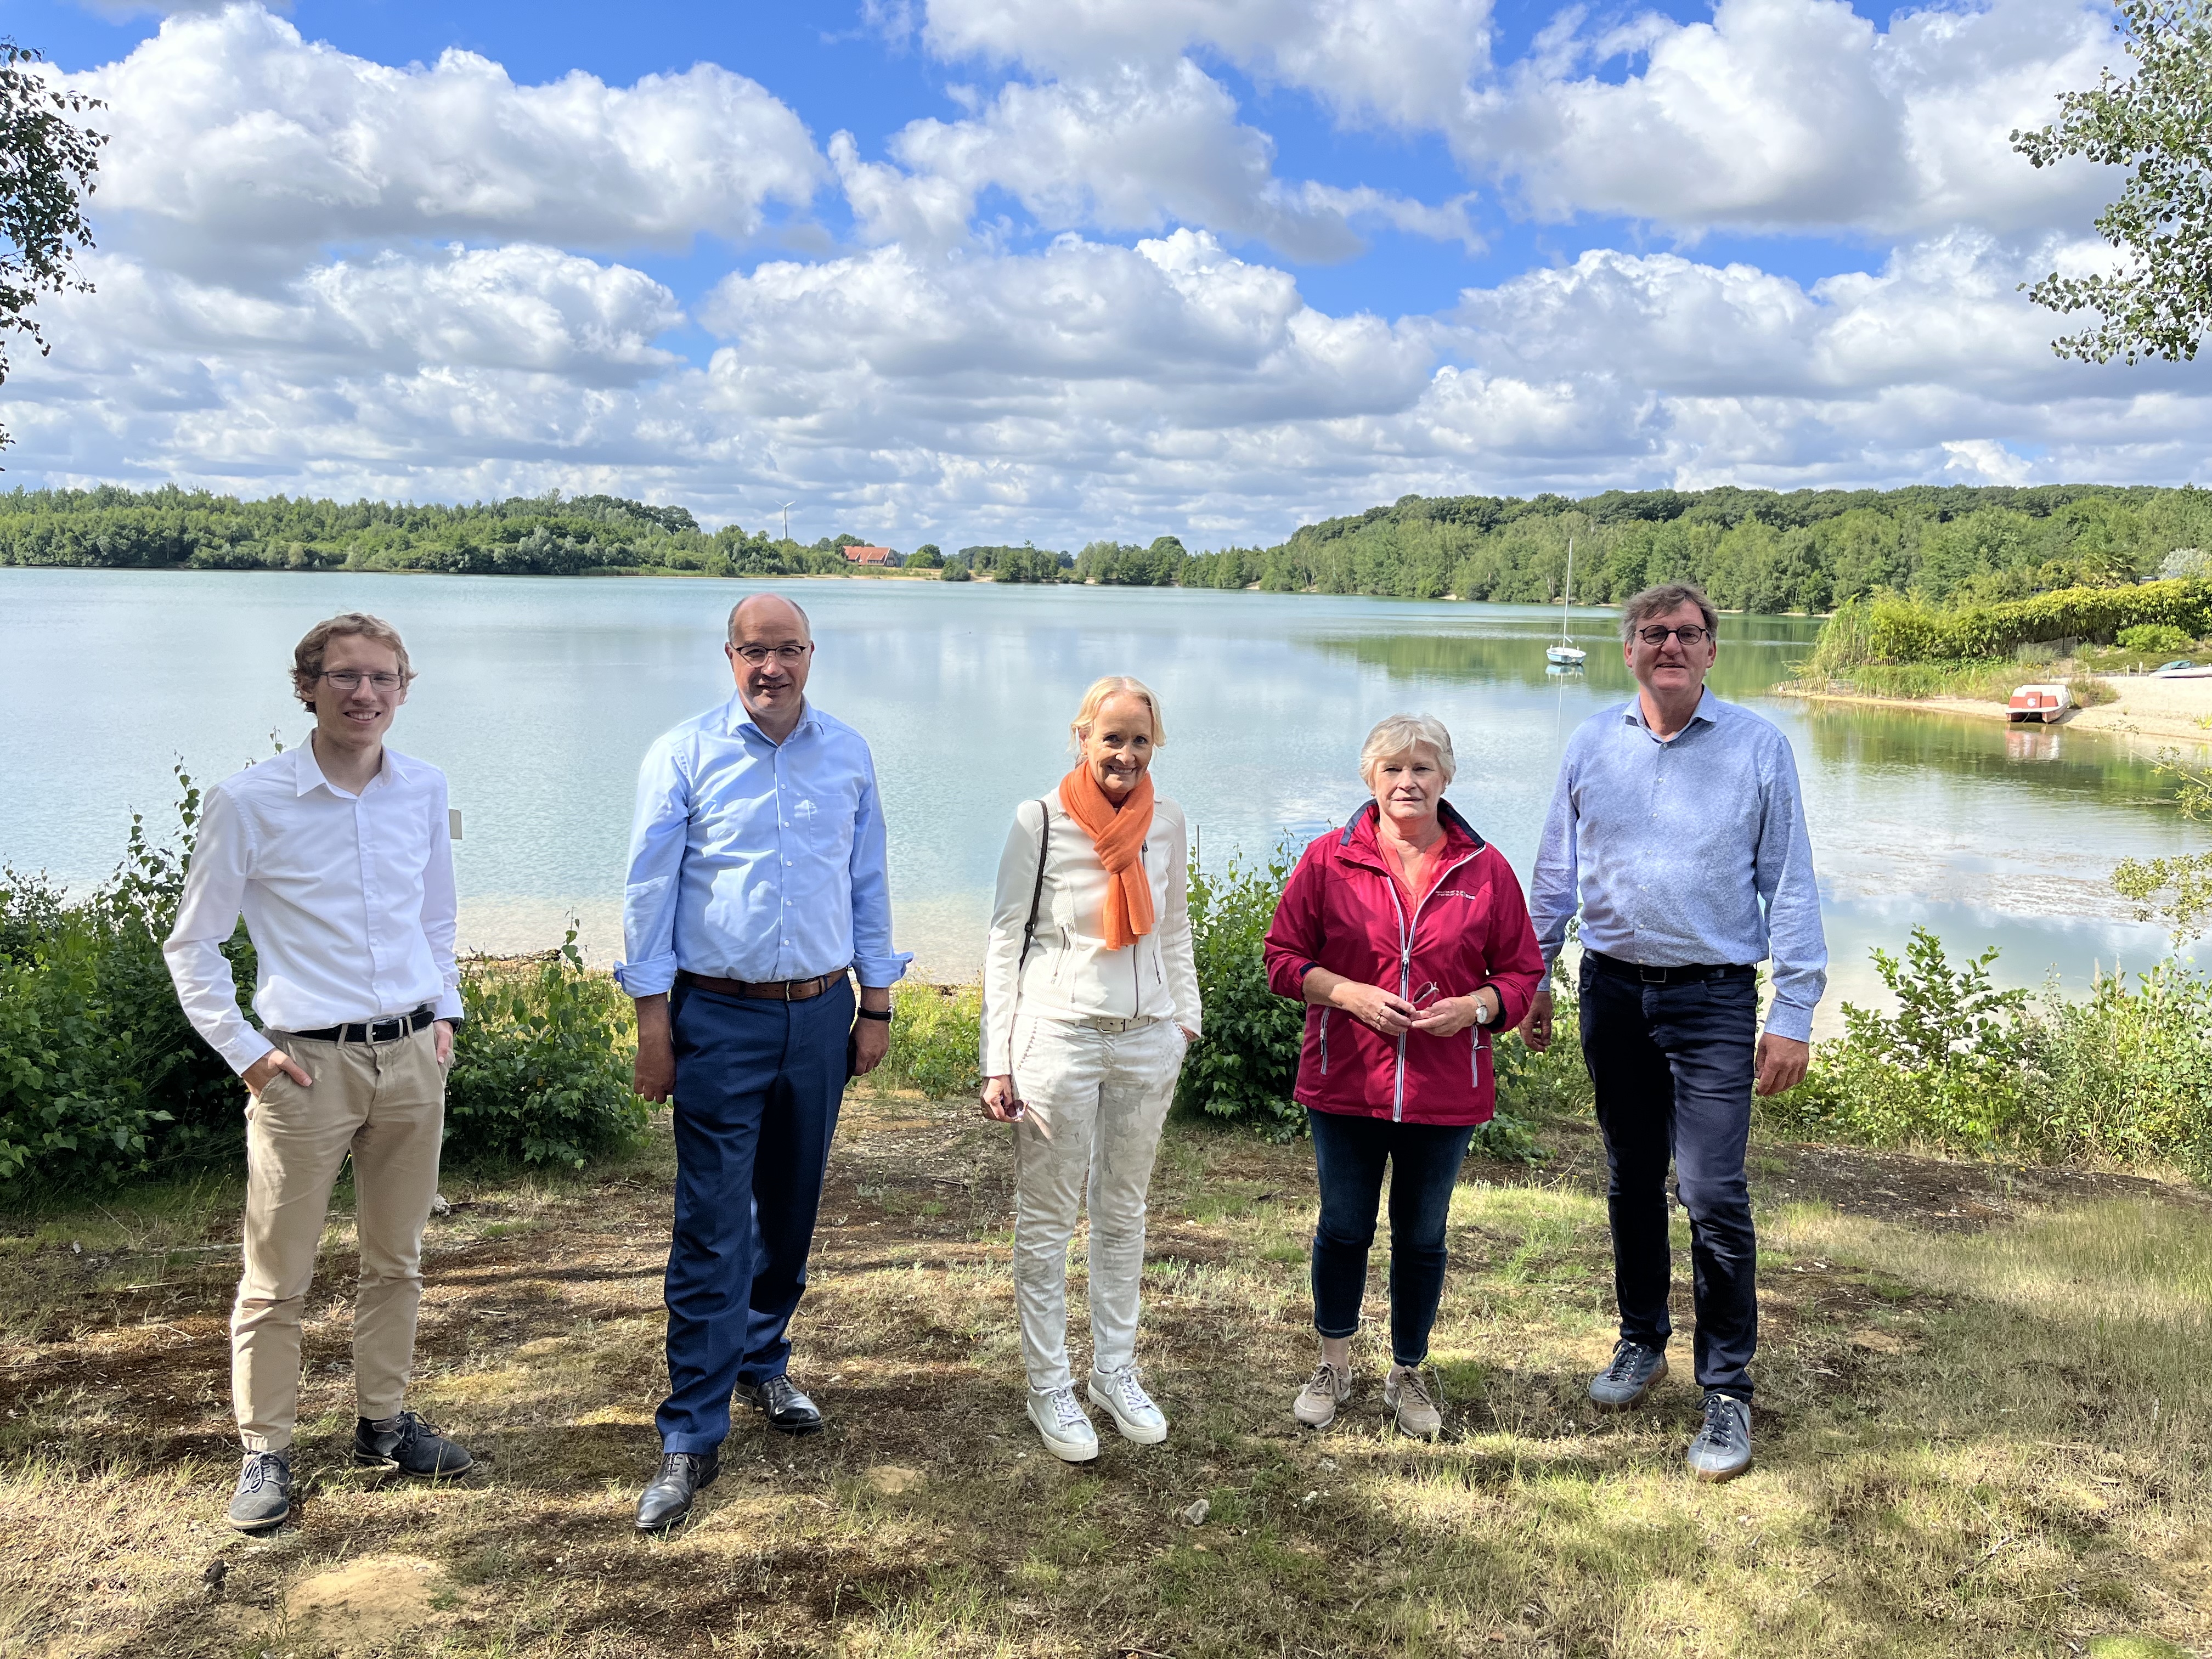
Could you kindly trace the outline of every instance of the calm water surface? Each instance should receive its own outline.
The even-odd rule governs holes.
[[[395,745],[446,768],[466,829],[457,854],[465,944],[495,951],[542,946],[574,915],[596,958],[615,955],[623,858],[636,761],[654,734],[729,694],[719,641],[726,606],[758,585],[706,581],[3,570],[0,584],[0,860],[88,885],[112,869],[133,809],[170,824],[173,761],[210,780],[306,732],[283,673],[291,644],[314,620],[346,608],[374,611],[402,629],[422,676],[395,728]],[[1435,713],[1452,729],[1460,760],[1452,799],[1527,878],[1564,739],[1579,721],[1629,694],[1610,611],[1577,613],[1573,632],[1591,655],[1585,674],[1547,675],[1542,655],[1559,613],[1528,607],[1148,590],[1050,589],[855,580],[773,584],[807,606],[820,644],[810,694],[870,738],[886,799],[899,940],[929,973],[956,977],[975,970],[995,861],[1013,805],[1050,789],[1067,764],[1064,726],[1084,686],[1103,672],[1134,672],[1160,692],[1170,732],[1154,775],[1197,823],[1208,865],[1340,822],[1361,802],[1356,751],[1372,721],[1400,708]],[[1817,708],[1762,696],[1816,631],[1805,619],[1728,617],[1712,684],[1720,695],[1752,702],[1790,732],[1803,775],[1835,969],[1824,1029],[1838,1000],[1876,991],[1866,953],[1927,922],[1961,951],[1997,944],[2008,982],[2086,981],[2095,964],[2146,966],[2165,949],[2160,932],[2130,922],[2106,883],[2117,858],[2193,849],[2204,837],[2166,808],[2149,759],[2106,739],[1899,711]]]

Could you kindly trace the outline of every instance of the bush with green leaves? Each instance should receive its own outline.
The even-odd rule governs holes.
[[[635,1042],[630,1004],[608,976],[585,969],[572,925],[559,948],[518,962],[479,958],[466,963],[460,981],[465,1019],[458,1030],[446,1105],[447,1157],[467,1164],[562,1164],[580,1169],[591,1156],[629,1146],[642,1133],[649,1108],[630,1088]]]
[[[1763,1121],[1784,1132],[1882,1146],[1918,1145],[1942,1151],[2019,1155],[2057,1161],[2172,1164],[2212,1181],[2212,981],[2169,963],[2141,975],[2100,975],[2086,999],[2068,998],[2054,981],[2037,998],[2022,989],[1997,991],[1989,975],[1996,949],[1955,966],[1931,932],[1916,927],[1904,960],[1878,949],[1873,957],[1899,1006],[1894,1014],[1844,1004],[1845,1037],[1820,1044],[1805,1084],[1758,1107]]]
[[[1268,984],[1261,951],[1264,937],[1294,861],[1291,851],[1284,846],[1263,866],[1233,858],[1218,875],[1192,869],[1189,902],[1203,1021],[1201,1036],[1187,1054],[1177,1089],[1178,1107],[1253,1127],[1278,1139],[1288,1139],[1304,1126],[1304,1112],[1291,1098],[1304,1026],[1304,1006],[1274,995]]]
[[[950,987],[903,980],[892,990],[893,1019],[886,1058],[869,1077],[878,1086],[913,1088],[934,1099],[975,1095],[981,1090],[980,1061],[981,987],[974,983]]]
[[[2116,635],[2115,643],[2124,650],[2145,654],[2172,654],[2190,650],[2195,644],[2195,638],[2183,629],[2163,623],[2143,623],[2120,629]]]
[[[243,1139],[240,1097],[229,1067],[195,1034],[179,1006],[161,951],[182,891],[186,855],[199,812],[200,792],[179,769],[180,849],[150,839],[142,816],[133,815],[125,855],[112,876],[78,902],[42,875],[0,872],[0,1197],[53,1188],[103,1188],[173,1164],[226,1152]],[[251,979],[254,957],[241,927],[225,948],[236,970]]]

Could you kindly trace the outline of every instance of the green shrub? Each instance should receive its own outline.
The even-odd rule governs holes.
[[[643,1130],[650,1109],[630,1088],[635,1037],[629,1028],[631,1006],[610,977],[584,968],[571,926],[561,947],[520,962],[477,957],[465,963],[460,983],[465,1020],[458,1030],[446,1104],[447,1155],[459,1163],[583,1165],[590,1156],[631,1144]]]
[[[2212,1183],[2212,981],[2169,963],[2138,977],[2100,976],[2085,1000],[2069,999],[2053,982],[2035,1000],[2026,990],[1996,991],[1987,973],[1996,950],[1954,968],[1933,933],[1917,927],[1904,961],[1876,950],[1874,958],[1900,1006],[1894,1016],[1845,1004],[1846,1036],[1819,1046],[1813,1071],[1802,1086],[1758,1107],[1763,1121],[1788,1132],[1882,1146],[1924,1145],[1948,1151],[1997,1152],[2054,1160],[2175,1164]]]
[[[1217,876],[1194,868],[1190,877],[1190,907],[1204,1031],[1186,1057],[1177,1089],[1178,1107],[1254,1127],[1276,1139],[1288,1139],[1302,1127],[1305,1115],[1291,1098],[1304,1026],[1304,1006],[1274,995],[1267,984],[1261,944],[1293,862],[1291,851],[1283,846],[1263,867],[1235,859]]]
[[[1917,1143],[1982,1152],[2014,1139],[2021,1128],[2027,1044],[2022,1022],[2028,993],[1994,989],[1988,969],[1999,953],[1994,947],[1960,968],[1953,967],[1938,937],[1924,927],[1915,927],[1904,960],[1878,948],[1872,954],[1884,982],[1900,1003],[1895,1016],[1845,1003],[1845,1037],[1819,1046],[1813,1073],[1800,1087],[1761,1105],[1765,1119],[1793,1131],[1884,1146]]]
[[[154,1169],[228,1152],[242,1140],[243,1120],[237,1085],[227,1065],[197,1036],[179,1006],[161,951],[181,894],[185,859],[198,814],[200,793],[179,768],[181,851],[150,841],[142,816],[133,815],[125,854],[113,876],[76,904],[43,876],[0,872],[0,1195],[106,1188]],[[254,959],[241,927],[225,949],[234,969],[251,980]]]
[[[979,985],[942,986],[903,980],[893,988],[893,1019],[889,1051],[869,1080],[881,1086],[915,1088],[934,1100],[975,1095],[981,1090],[980,1061],[981,988]]]
[[[2191,649],[2195,642],[2193,636],[2179,628],[2162,623],[2145,623],[2121,629],[2116,635],[2115,643],[2124,650],[2145,654],[2172,655]]]
[[[2168,626],[2191,641],[2212,630],[2212,580],[2198,578],[2121,586],[2065,588],[2008,603],[1945,611],[1892,595],[1877,598],[1866,610],[1849,606],[1826,625],[1813,662],[1838,664],[1854,652],[1866,660],[1900,663],[1980,660],[2008,655],[2021,644],[2063,640],[2110,640],[2124,629],[2147,625]]]

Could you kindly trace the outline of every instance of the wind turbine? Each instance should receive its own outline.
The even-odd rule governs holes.
[[[787,502],[781,505],[781,510],[782,514],[784,535],[783,539],[787,543],[790,539],[788,516],[789,509],[796,502]]]

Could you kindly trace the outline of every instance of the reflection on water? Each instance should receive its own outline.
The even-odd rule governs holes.
[[[1066,723],[1085,684],[1103,672],[1135,672],[1161,693],[1170,730],[1155,775],[1192,815],[1210,864],[1339,822],[1361,802],[1356,752],[1376,718],[1409,708],[1437,714],[1453,731],[1461,769],[1451,797],[1526,876],[1565,738],[1579,721],[1630,695],[1613,611],[1577,612],[1571,634],[1591,655],[1583,673],[1547,674],[1542,652],[1559,626],[1556,609],[1294,596],[836,581],[781,584],[811,611],[819,646],[812,695],[871,738],[890,824],[900,942],[940,975],[974,971],[1004,827],[1016,802],[1047,793],[1067,765]],[[495,950],[544,944],[574,913],[595,955],[611,956],[636,759],[653,734],[728,693],[719,646],[720,615],[752,585],[729,582],[0,570],[0,689],[14,717],[0,731],[0,859],[86,883],[112,867],[133,805],[165,816],[172,757],[210,777],[305,729],[282,672],[292,642],[313,620],[346,608],[374,610],[402,627],[422,673],[394,742],[447,768],[470,830],[458,854],[465,938]],[[2098,962],[2147,965],[2162,937],[2127,920],[2106,880],[2118,857],[2180,851],[2204,840],[2171,812],[2148,764],[2086,732],[2013,731],[1996,722],[1760,697],[1808,649],[1818,626],[1805,618],[1723,617],[1715,690],[1756,703],[1791,735],[1803,776],[1840,992],[1867,995],[1866,950],[1927,921],[1962,951],[1998,942],[2013,982],[2039,981],[2051,964],[2078,984]],[[129,672],[87,675],[86,663],[126,665]]]

